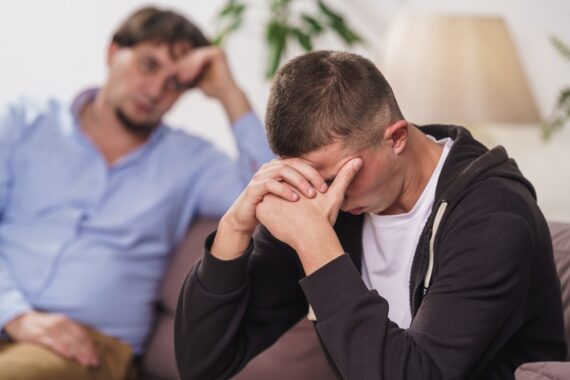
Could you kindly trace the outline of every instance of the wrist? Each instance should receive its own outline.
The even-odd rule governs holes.
[[[236,84],[232,84],[222,91],[218,99],[221,103],[229,119],[232,124],[236,122],[240,118],[247,113],[251,111],[251,106],[247,97],[243,91]]]
[[[321,226],[316,226],[309,231],[299,235],[294,244],[294,248],[298,254],[306,275],[310,275],[336,258],[344,254],[343,248],[334,230],[330,224],[326,223]]]
[[[243,255],[247,249],[251,240],[252,235],[252,231],[236,228],[236,223],[228,217],[224,216],[219,223],[217,232],[210,251],[213,256],[221,260],[232,260]]]
[[[221,218],[218,226],[218,230],[221,230],[225,233],[230,233],[233,235],[246,237],[249,239],[252,235],[257,223],[254,225],[249,225],[248,223],[244,223],[234,216],[233,210],[235,209],[232,208]]]
[[[20,314],[17,315],[7,322],[4,327],[3,330],[11,339],[16,340],[19,335],[19,331],[21,327],[24,317],[29,314],[33,312],[32,311],[28,311],[28,312]]]

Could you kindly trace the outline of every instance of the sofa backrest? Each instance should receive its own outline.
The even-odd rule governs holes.
[[[157,314],[156,325],[150,337],[149,343],[141,364],[144,379],[178,379],[178,374],[175,361],[174,342],[174,318],[179,292],[190,268],[202,257],[204,241],[208,234],[216,229],[219,220],[200,218],[192,224],[184,241],[176,251],[169,265],[161,290],[159,302],[159,310]]]
[[[568,353],[567,360],[570,360],[570,223],[549,223],[552,238],[554,255],[556,267],[561,284],[562,300],[564,313],[565,333],[566,341],[569,348]]]

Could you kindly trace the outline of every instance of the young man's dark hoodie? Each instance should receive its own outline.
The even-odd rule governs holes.
[[[205,257],[190,272],[180,295],[175,327],[176,357],[182,379],[227,379],[244,367],[250,359],[268,347],[307,313],[310,303],[316,316],[315,327],[339,377],[356,380],[379,379],[513,379],[515,368],[526,362],[564,359],[566,354],[559,281],[554,266],[550,236],[546,222],[536,203],[534,190],[502,147],[489,150],[472,138],[468,131],[461,127],[433,125],[419,128],[439,140],[450,136],[454,142],[438,181],[433,209],[417,245],[410,278],[410,307],[413,319],[410,327],[404,330],[388,319],[388,303],[382,296],[382,289],[368,290],[360,276],[363,217],[340,212],[335,228],[347,255],[337,258],[306,278],[296,253],[287,245],[277,240],[264,228],[259,229],[246,253],[240,258],[227,262],[220,261],[209,253],[214,234],[207,239]]]

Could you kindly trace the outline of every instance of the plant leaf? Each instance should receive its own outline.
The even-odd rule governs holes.
[[[240,3],[236,0],[229,0],[226,4],[221,10],[218,14],[218,18],[221,19],[225,17],[230,16],[240,15],[244,10],[246,8],[246,4],[242,3]]]
[[[266,78],[272,78],[278,68],[286,46],[286,39],[287,27],[277,20],[273,18],[267,26],[267,31],[266,36],[268,44],[268,58],[266,70]]]
[[[246,8],[246,5],[244,4],[238,4],[234,9],[234,14],[237,16],[241,16],[241,15]]]
[[[290,28],[289,31],[297,40],[304,50],[308,52],[313,50],[312,44],[312,40],[310,36],[298,28]]]
[[[564,57],[569,60],[570,60],[570,47],[567,45],[561,40],[555,36],[551,36],[550,39],[554,46],[562,55]]]
[[[332,21],[338,21],[342,22],[343,21],[341,16],[325,4],[322,0],[318,0],[318,6],[322,13],[328,18]]]
[[[231,12],[236,2],[236,0],[228,0],[222,9],[219,11],[218,16],[218,17],[227,15],[228,14]]]
[[[362,41],[361,37],[347,27],[343,20],[339,20],[341,21],[336,21],[331,23],[330,25],[333,29],[348,45],[352,45],[358,43]]]
[[[220,32],[216,35],[212,41],[213,46],[214,45],[221,45],[229,35],[239,28],[242,22],[242,18],[241,17],[239,18],[235,18],[232,23],[227,26]]]
[[[222,29],[212,40],[212,44],[217,45],[221,45],[227,37],[240,27],[242,23],[243,19],[243,14],[246,8],[246,4],[241,3],[237,0],[229,0],[219,13],[217,18],[221,25],[225,25]]]
[[[557,107],[560,108],[564,106],[564,104],[568,102],[567,106],[570,110],[570,88],[567,88],[562,90],[558,98]]]
[[[271,10],[273,15],[280,13],[284,11],[289,7],[292,0],[269,0],[271,4],[270,7]]]
[[[542,123],[543,134],[543,138],[546,142],[547,141],[552,137],[552,135],[563,127],[565,123],[568,118],[557,117],[546,121]]]
[[[324,28],[319,21],[315,18],[307,14],[301,14],[301,19],[304,23],[308,29],[310,35],[317,35],[323,32]]]
[[[543,137],[545,141],[549,140],[555,132],[561,129],[564,125],[570,121],[570,88],[562,89],[558,97],[556,105],[551,116],[542,123]],[[557,37],[552,35],[550,39],[554,46],[566,60],[570,60],[570,47]]]
[[[570,88],[564,88],[561,92],[558,98],[556,106],[551,115],[551,116],[542,123],[543,135],[543,139],[546,141],[550,139],[554,133],[561,129],[570,119]]]
[[[329,25],[345,42],[348,46],[358,43],[362,42],[362,38],[351,29],[347,26],[343,18],[329,7],[321,0],[319,0],[318,3],[319,8],[321,11],[329,21]]]

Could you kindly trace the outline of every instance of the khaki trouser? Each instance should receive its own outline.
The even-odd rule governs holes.
[[[131,347],[116,339],[88,329],[89,334],[96,346],[99,362],[99,368],[87,368],[74,361],[66,359],[43,346],[27,343],[0,341],[0,380],[123,380],[135,378],[136,374],[135,368],[132,362],[133,357]]]

